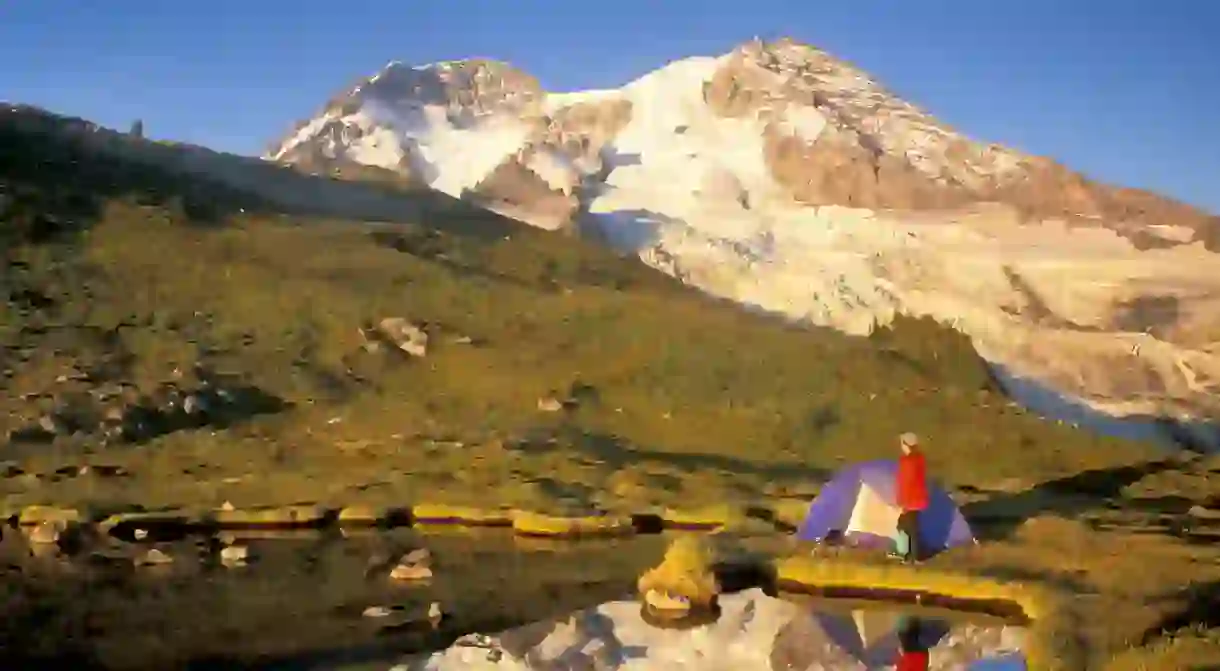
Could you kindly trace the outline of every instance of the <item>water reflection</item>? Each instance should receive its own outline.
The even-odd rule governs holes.
[[[777,634],[771,661],[772,669],[798,671],[814,668],[837,669],[897,669],[901,671],[928,671],[932,669],[973,669],[998,668],[989,665],[1003,661],[1010,665],[998,667],[1004,669],[1024,669],[1023,658],[1017,650],[1010,649],[1020,642],[1012,636],[1019,628],[1005,626],[1002,622],[977,619],[947,611],[937,615],[876,604],[846,607],[833,601],[822,601],[808,605],[808,618],[795,618]]]
[[[615,671],[636,669],[697,668],[700,661],[716,660],[716,668],[768,671],[785,671],[898,669],[902,671],[1024,669],[1019,651],[1024,628],[953,612],[834,601],[791,600],[773,597],[756,588],[722,596],[720,616],[714,621],[683,628],[652,626],[634,600],[613,601],[558,619],[513,629],[499,634],[473,636],[444,651],[414,659],[408,668],[435,671],[455,671],[495,659],[497,668],[557,669],[594,668]]]
[[[951,631],[951,625],[943,620],[906,615],[898,611],[858,609],[845,616],[829,612],[818,612],[814,615],[826,635],[853,659],[868,668],[882,667],[899,662],[903,671],[926,671],[928,667],[928,653]]]

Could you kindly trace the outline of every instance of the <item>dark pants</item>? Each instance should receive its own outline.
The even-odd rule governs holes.
[[[898,520],[898,529],[907,535],[909,540],[908,553],[904,559],[914,561],[920,561],[923,557],[920,529],[920,517],[921,511],[913,510],[909,510],[901,513]]]

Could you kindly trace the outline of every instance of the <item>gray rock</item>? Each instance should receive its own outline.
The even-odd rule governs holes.
[[[39,428],[48,433],[54,435],[61,435],[69,432],[69,428],[65,422],[55,414],[48,414],[42,416],[39,420],[38,424]]]
[[[400,350],[413,357],[422,357],[426,356],[428,344],[428,335],[423,329],[411,323],[407,319],[396,317],[383,318],[378,324],[377,330]]]

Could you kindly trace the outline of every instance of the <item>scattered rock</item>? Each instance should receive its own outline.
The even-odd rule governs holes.
[[[229,545],[221,549],[220,554],[220,560],[222,565],[230,568],[243,566],[247,563],[249,556],[248,547],[240,545]]]
[[[545,412],[558,412],[564,408],[564,404],[559,400],[553,397],[548,397],[539,398],[537,405],[538,410]]]
[[[183,400],[182,407],[183,412],[189,415],[195,416],[208,413],[211,406],[207,398],[199,394],[188,394]]]
[[[420,582],[428,580],[432,578],[433,573],[430,567],[407,564],[399,564],[392,569],[389,575],[390,579],[401,582]]]
[[[158,566],[167,565],[173,563],[173,558],[165,552],[157,548],[151,548],[144,553],[136,558],[136,564],[142,566]]]
[[[393,608],[384,606],[371,606],[362,611],[362,616],[366,618],[384,618],[389,616],[396,611]]]
[[[431,552],[425,548],[419,548],[404,555],[389,573],[389,579],[402,582],[415,582],[428,580],[432,578],[433,574],[431,567]]]
[[[53,413],[44,415],[38,420],[38,427],[44,432],[53,436],[63,435],[71,432],[71,427],[60,417]]]
[[[422,358],[426,356],[428,343],[428,334],[421,328],[400,317],[389,317],[381,320],[377,326],[377,332],[383,337],[400,350],[410,356]]]

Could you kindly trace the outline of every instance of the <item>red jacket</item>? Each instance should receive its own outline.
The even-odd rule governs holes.
[[[925,457],[919,452],[913,451],[908,454],[903,454],[898,460],[896,500],[899,506],[905,511],[921,511],[928,507],[928,494]]]
[[[894,671],[929,671],[929,652],[901,652]]]

